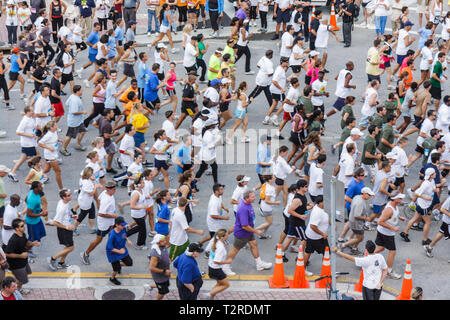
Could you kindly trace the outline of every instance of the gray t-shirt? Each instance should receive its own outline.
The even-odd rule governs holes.
[[[159,261],[156,267],[160,269],[170,269],[170,262],[168,249],[164,247],[164,248],[160,249],[162,254],[158,254],[157,250],[152,248],[149,255],[149,258],[153,256],[159,258]],[[155,283],[161,283],[165,282],[169,280],[170,276],[165,275],[158,273],[151,272],[152,276],[153,280],[154,278]]]
[[[136,7],[138,2],[140,1],[138,0],[124,0],[124,7],[127,8],[134,8]]]
[[[361,195],[357,195],[352,199],[351,206],[350,214],[349,216],[350,228],[356,230],[363,230],[363,228],[365,221],[363,220],[355,219],[355,217],[361,217],[359,216],[367,217],[368,213],[367,202],[363,199]]]

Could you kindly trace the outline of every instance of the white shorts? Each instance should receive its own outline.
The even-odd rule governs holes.
[[[376,163],[371,165],[362,164],[362,167],[364,171],[366,177],[369,177],[374,178],[378,170],[377,164]]]
[[[169,26],[160,25],[160,33],[164,33],[164,34],[169,30]]]

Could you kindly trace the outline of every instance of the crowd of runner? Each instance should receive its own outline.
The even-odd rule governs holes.
[[[442,1],[433,0],[426,6],[419,2],[419,40],[411,32],[413,25],[403,0],[343,1],[335,3],[337,16],[342,16],[344,47],[351,47],[351,29],[357,18],[367,26],[373,16],[376,30],[367,53],[357,63],[366,63],[367,86],[362,97],[355,96],[354,61],[344,61],[339,74],[325,77],[329,34],[341,40],[318,8],[313,14],[309,1],[278,0],[274,3],[275,35],[281,61],[273,61],[274,51],[268,49],[257,63],[257,72],[251,70],[251,29],[260,18],[262,32],[266,32],[270,0],[236,1],[230,31],[220,47],[212,48],[199,29],[207,27],[205,11],[212,27],[212,37],[222,36],[223,0],[148,1],[148,35],[160,33],[146,48],[136,41],[136,13],[140,3],[134,0],[74,1],[80,15],[74,20],[65,17],[67,5],[59,0],[5,1],[3,5],[11,54],[0,52],[0,84],[6,111],[22,113],[15,134],[21,138],[17,161],[0,166],[0,222],[3,246],[0,250],[0,279],[8,269],[12,272],[22,295],[30,291],[22,285],[27,284],[33,259],[46,259],[35,254],[33,247],[40,246],[48,228],[57,228],[57,239],[45,239],[42,243],[63,246],[47,259],[49,270],[67,269],[66,259],[75,248],[74,239],[92,237],[92,242],[81,250],[79,258],[86,266],[105,257],[96,247],[106,238],[106,256],[112,267],[111,283],[118,285],[122,266],[134,264],[126,244],[149,256],[149,269],[161,300],[168,292],[172,266],[177,269],[177,286],[181,299],[196,299],[203,281],[196,259],[202,252],[208,260],[208,273],[218,283],[206,296],[210,299],[229,287],[228,276],[235,275],[230,266],[241,248],[249,248],[258,271],[272,269],[272,263],[261,260],[257,243],[272,238],[271,227],[282,210],[284,230],[279,236],[284,262],[289,262],[288,252],[297,253],[302,245],[306,267],[313,252],[323,254],[328,245],[341,254],[344,250],[356,258],[364,256],[361,243],[366,232],[375,231],[374,245],[365,245],[371,255],[387,250],[387,278],[402,278],[394,269],[397,234],[408,243],[410,230],[423,230],[423,252],[431,259],[438,240],[450,238],[450,203],[445,186],[450,167],[450,97],[446,86],[450,22],[450,13],[444,13]],[[268,111],[261,125],[277,127],[275,136],[259,135],[256,170],[259,181],[251,181],[248,175],[238,174],[232,199],[223,199],[224,187],[219,177],[225,174],[217,160],[217,148],[227,144],[252,142],[246,132],[255,97],[264,92]],[[330,219],[324,208],[324,168],[328,152],[340,154],[332,175],[345,186],[346,219],[336,245],[327,242]],[[77,156],[68,150],[72,140],[73,148],[85,154],[80,170],[78,191],[63,188],[67,178],[60,159]],[[193,215],[199,192],[210,195],[205,217],[208,230],[198,230]],[[330,118],[339,121],[342,131],[338,142],[326,151],[321,142]],[[415,185],[405,185],[405,177],[416,160],[423,163]],[[183,61],[173,61],[170,56],[178,52],[171,35],[182,32]],[[31,187],[27,194],[9,194],[8,183],[25,183]],[[415,213],[402,229],[398,220],[405,221],[398,208],[408,206]],[[245,66],[245,75],[255,75],[254,84],[239,81],[237,64]],[[201,182],[203,174],[212,175],[214,185],[210,191]],[[92,106],[83,105],[82,96],[92,86]],[[437,235],[429,234],[432,220],[443,220]],[[116,203],[115,192],[128,192],[129,201]],[[334,97],[327,90],[327,77],[337,82]],[[287,141],[273,153],[270,146],[273,138]],[[45,185],[57,183],[59,193],[46,194]],[[91,236],[76,229],[87,218]],[[162,124],[151,119],[161,108],[166,119]],[[92,142],[83,138],[88,130],[99,132]],[[385,33],[386,17],[391,16],[393,33]],[[190,243],[189,232],[203,236],[200,242]],[[263,224],[255,226],[255,210],[265,219]],[[407,155],[404,149],[409,144],[416,145],[415,154]],[[9,95],[19,81],[20,99]],[[358,120],[353,109],[361,99],[361,116]],[[378,90],[386,84],[390,94],[382,97]],[[49,198],[59,200],[56,209],[48,206]],[[78,61],[87,52],[88,62],[82,66]],[[412,77],[415,69],[420,68],[421,79]],[[25,82],[32,83],[32,91],[25,93]],[[8,277],[4,288],[10,288],[15,282]],[[294,175],[297,182],[288,186],[287,179]],[[189,131],[181,130],[183,122],[188,122]],[[18,209],[22,201],[27,204],[23,212]],[[159,189],[154,186],[155,179],[163,183]],[[138,233],[134,244],[127,238]],[[362,149],[358,151],[358,140],[363,138]],[[170,49],[163,41],[166,35]]]

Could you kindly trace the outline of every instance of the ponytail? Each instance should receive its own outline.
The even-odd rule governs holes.
[[[169,191],[166,189],[161,191],[156,195],[155,200],[158,204],[161,204],[162,203],[162,199],[166,196]]]
[[[211,248],[212,252],[215,252],[216,250],[216,245],[218,240],[226,235],[227,231],[228,230],[223,229],[219,229],[215,234],[213,240],[213,242]]]

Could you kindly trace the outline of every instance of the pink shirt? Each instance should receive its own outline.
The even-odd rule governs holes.
[[[311,79],[310,85],[312,85],[313,82],[318,79],[318,72],[321,70],[318,68],[314,68],[314,67],[310,69],[307,73],[308,76],[312,78]]]

